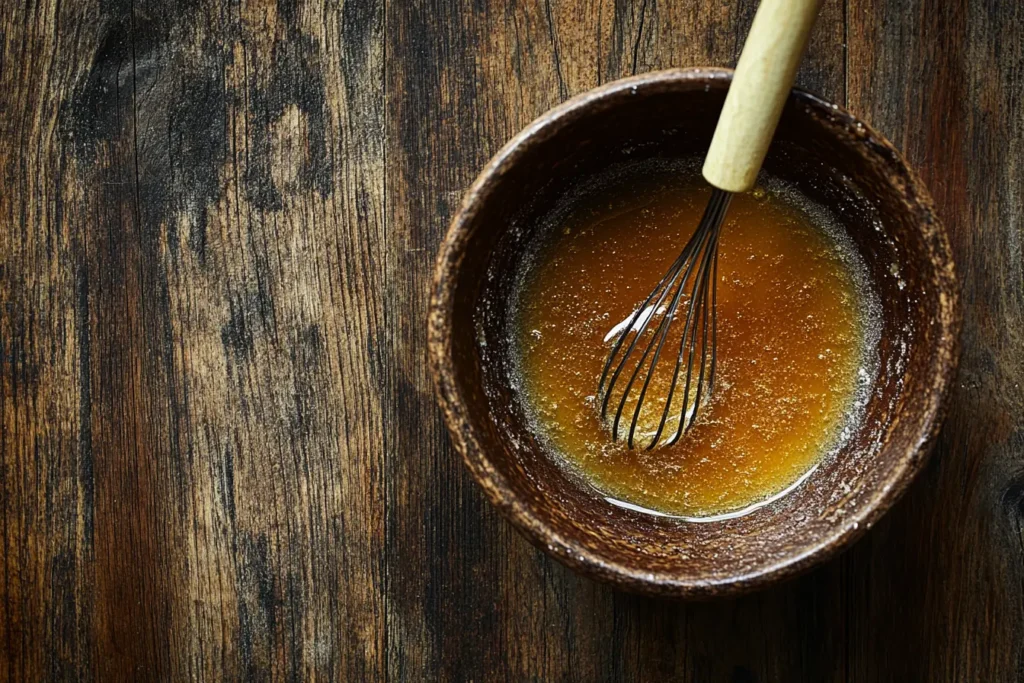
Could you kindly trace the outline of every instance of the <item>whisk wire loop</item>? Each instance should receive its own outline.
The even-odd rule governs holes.
[[[718,247],[719,232],[731,198],[731,193],[715,188],[696,231],[662,278],[617,334],[599,380],[598,394],[601,398],[601,418],[606,419],[615,387],[634,354],[641,337],[649,337],[617,401],[611,428],[613,439],[619,439],[619,428],[628,399],[641,372],[646,372],[633,408],[627,438],[628,447],[633,448],[643,405],[672,322],[676,317],[684,292],[689,290],[684,327],[667,397],[657,429],[645,448],[650,450],[659,444],[671,411],[685,356],[686,374],[678,426],[674,435],[665,445],[675,443],[694,423],[701,400],[709,398],[713,389],[716,364],[715,349],[716,344]],[[694,397],[689,399],[694,377],[694,361],[700,355]],[[651,334],[646,333],[657,315],[660,319]],[[708,340],[710,308],[710,345]]]

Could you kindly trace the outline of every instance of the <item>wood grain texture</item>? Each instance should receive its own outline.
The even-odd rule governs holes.
[[[211,5],[178,3],[82,2],[9,3],[4,10],[2,191],[0,359],[0,479],[3,520],[0,678],[6,680],[371,679],[383,676],[383,449],[380,438],[383,407],[377,340],[383,337],[382,266],[375,247],[383,241],[383,5],[374,3]]]
[[[967,311],[961,379],[935,461],[898,507],[846,555],[778,589],[723,603],[677,604],[632,597],[576,577],[525,542],[487,505],[449,446],[426,371],[424,318],[436,246],[467,184],[504,141],[544,110],[601,82],[659,67],[734,63],[757,4],[753,1],[415,0],[244,1],[34,0],[0,8],[0,680],[352,680],[1007,681],[1024,679],[1024,233],[1019,213],[1024,197],[1024,8],[1013,2],[826,0],[797,83],[848,106],[903,148],[931,186],[956,249]]]
[[[898,144],[927,181],[951,236],[963,290],[965,317],[960,379],[931,471],[910,492],[899,511],[855,554],[871,575],[864,587],[874,599],[872,608],[861,608],[860,620],[872,626],[872,637],[859,654],[890,662],[894,678],[908,680],[1024,680],[1024,328],[1024,225],[1019,214],[1024,194],[1024,120],[1021,116],[1024,88],[1024,6],[991,2],[905,3],[870,0],[850,10],[849,105]]]

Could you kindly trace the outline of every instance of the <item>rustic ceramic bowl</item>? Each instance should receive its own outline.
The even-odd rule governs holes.
[[[777,501],[740,518],[692,524],[615,507],[557,465],[530,430],[510,369],[509,299],[526,246],[561,196],[611,165],[645,160],[701,157],[707,148],[732,75],[725,69],[687,69],[652,73],[604,85],[548,112],[511,140],[489,163],[468,192],[440,249],[429,318],[429,348],[439,402],[459,453],[489,499],[536,545],[578,572],[630,590],[657,595],[694,597],[733,594],[777,583],[839,552],[877,522],[921,469],[937,431],[957,360],[960,322],[957,285],[948,241],[926,189],[889,142],[844,110],[809,93],[795,90],[788,101],[764,170],[798,186],[807,196],[830,208],[852,238],[867,264],[883,308],[883,328],[879,345],[880,369],[865,415],[842,450],[822,464],[800,487]]]

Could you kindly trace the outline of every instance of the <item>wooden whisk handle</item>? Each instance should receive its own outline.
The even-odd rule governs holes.
[[[715,187],[732,192],[746,191],[753,186],[769,146],[807,44],[810,32],[822,0],[762,0],[757,10],[743,49],[703,167],[704,178]]]

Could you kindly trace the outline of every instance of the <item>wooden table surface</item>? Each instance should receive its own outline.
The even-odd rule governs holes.
[[[689,681],[1012,681],[1024,677],[1024,4],[1013,0],[826,0],[798,83],[846,106],[896,142],[929,183],[951,235],[966,302],[962,369],[935,458],[901,503],[855,547],[833,562],[775,589],[727,602],[688,604],[640,599],[576,577],[527,543],[489,507],[453,452],[434,402],[426,363],[424,319],[435,250],[461,194],[489,156],[532,118],[576,93],[629,74],[672,66],[734,64],[755,8],[754,0],[332,0],[323,3],[278,1],[6,0],[0,15],[0,680]]]

